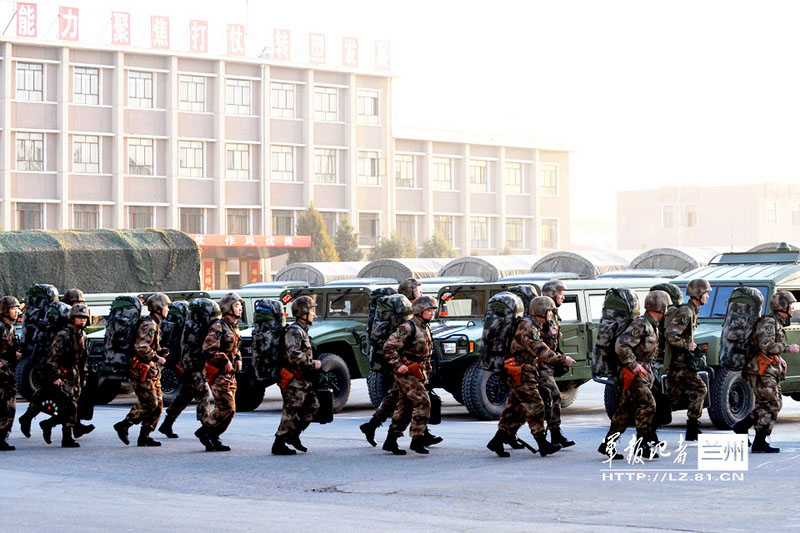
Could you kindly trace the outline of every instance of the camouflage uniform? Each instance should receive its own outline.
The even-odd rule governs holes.
[[[691,300],[689,303],[682,305],[675,311],[668,324],[664,324],[664,333],[666,341],[665,350],[670,353],[670,358],[667,376],[667,386],[673,408],[677,406],[683,393],[687,395],[689,403],[687,411],[688,420],[696,420],[701,417],[707,389],[705,384],[698,374],[688,366],[687,359],[689,353],[687,347],[693,340],[694,331],[697,325],[697,314],[699,310]]]
[[[548,427],[554,430],[560,428],[561,422],[561,396],[560,391],[554,377],[554,370],[552,366],[540,360],[538,367],[538,384],[541,389],[545,389],[549,392],[551,405],[550,412],[550,418],[548,422]],[[542,325],[541,332],[542,341],[546,344],[549,349],[560,354],[559,343],[562,337],[560,330],[560,319],[557,310],[553,310],[553,319],[546,322],[548,323]]]
[[[416,314],[412,319],[400,325],[390,336],[384,345],[385,358],[394,370],[394,378],[399,393],[389,432],[393,435],[401,436],[410,423],[410,436],[415,437],[422,437],[426,430],[431,408],[430,398],[425,384],[432,371],[431,361],[432,347],[432,337],[429,324]],[[398,374],[397,370],[404,365],[408,366],[417,363],[423,378],[413,375],[410,369],[406,374]]]
[[[782,398],[780,380],[783,371],[781,354],[788,351],[784,329],[779,318],[773,312],[759,319],[754,332],[754,345],[751,351],[753,355],[741,373],[749,381],[755,396],[755,406],[749,416],[757,431],[763,431],[766,435],[770,435],[782,406]],[[760,358],[763,366],[762,372],[759,362]]]
[[[163,403],[160,380],[160,371],[157,362],[160,345],[160,319],[151,314],[140,321],[134,343],[134,354],[129,371],[129,377],[132,383],[138,401],[131,409],[124,421],[127,426],[141,423],[143,427],[151,432],[155,429],[163,411]]]
[[[0,370],[0,441],[5,442],[4,437],[11,430],[16,410],[16,385],[14,372],[17,362],[16,354],[19,348],[19,343],[14,333],[13,325],[2,319],[0,323],[0,360],[3,364]]]
[[[242,359],[239,348],[241,341],[241,337],[238,326],[238,318],[226,314],[220,319],[214,321],[209,328],[203,347],[203,352],[206,358],[206,368],[210,389],[214,399],[214,410],[201,422],[208,435],[219,437],[229,426],[235,415],[235,395],[237,387],[234,367],[228,372],[225,368],[229,362],[232,368],[236,362]]]
[[[281,390],[283,399],[283,406],[280,424],[275,436],[288,441],[298,436],[308,427],[320,405],[314,389],[312,378],[315,371],[315,365],[307,323],[303,321],[292,324],[287,330],[285,336],[285,359],[282,366],[282,376],[291,373],[291,378]]]
[[[651,390],[655,375],[653,364],[658,344],[657,323],[647,314],[634,320],[617,339],[615,347],[622,368],[631,371],[640,363],[648,373],[643,377],[635,376],[627,390],[623,390],[617,410],[612,418],[609,433],[623,433],[632,423],[636,428],[637,434],[648,435],[652,428],[654,416],[656,412],[656,402]],[[620,381],[624,382],[624,377]]]
[[[86,336],[83,330],[71,323],[66,328],[57,333],[50,350],[45,371],[47,388],[56,387],[53,382],[60,379],[62,382],[61,389],[64,393],[56,393],[49,395],[55,399],[58,408],[58,421],[66,427],[75,427],[78,423],[78,405],[82,388],[82,384],[86,378],[87,348]]]
[[[206,419],[211,408],[211,392],[206,378],[204,365],[203,352],[191,353],[187,350],[182,359],[183,374],[181,378],[179,391],[170,405],[166,410],[166,418],[174,420],[184,411],[191,401],[197,401],[196,413],[198,422]]]

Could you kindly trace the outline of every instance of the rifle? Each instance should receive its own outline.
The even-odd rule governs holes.
[[[532,447],[530,444],[523,440],[517,437],[516,442],[529,450],[534,454],[538,453],[538,450]]]

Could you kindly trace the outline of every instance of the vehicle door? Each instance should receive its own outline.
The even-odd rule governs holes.
[[[800,392],[800,354],[786,353],[783,356],[787,363],[786,379],[782,384],[782,389],[786,392],[796,393]],[[786,340],[787,344],[800,344],[800,304],[795,304],[796,309],[793,313],[791,323],[785,330]],[[781,289],[790,291],[800,303],[800,289]]]
[[[561,319],[561,331],[562,337],[560,345],[564,354],[573,358],[577,362],[571,368],[570,372],[560,379],[567,379],[586,378],[586,372],[591,378],[590,367],[590,360],[588,351],[589,337],[586,321],[586,310],[581,291],[569,291],[565,291],[565,299],[558,311]]]

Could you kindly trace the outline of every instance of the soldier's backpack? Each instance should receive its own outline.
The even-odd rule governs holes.
[[[639,314],[638,296],[631,289],[607,289],[605,297],[594,350],[592,356],[592,373],[595,378],[610,378],[616,376],[619,364],[619,360],[615,350],[615,345],[617,338]]]
[[[69,322],[68,316],[71,306],[63,302],[55,301],[50,304],[46,309],[44,314],[40,320],[34,336],[34,360],[42,361],[47,359],[56,334],[67,326]]]
[[[530,311],[530,304],[533,299],[540,295],[538,290],[532,285],[523,284],[521,285],[517,285],[507,288],[508,291],[520,297],[523,305],[523,315],[527,317]]]
[[[504,291],[492,296],[487,303],[487,307],[484,318],[480,356],[481,366],[484,370],[492,372],[499,371],[504,368],[504,360],[509,356],[511,344],[517,326],[524,312],[522,300],[515,294]]]
[[[184,327],[181,349],[182,358],[181,364],[185,372],[198,372],[202,370],[206,362],[202,349],[209,327],[214,320],[219,317],[219,305],[209,298],[198,298],[189,302],[186,321]]]
[[[254,321],[252,333],[252,344],[251,351],[254,371],[258,379],[264,381],[269,385],[278,382],[280,375],[281,361],[284,350],[284,338],[286,330],[286,320],[283,303],[279,300],[266,298],[257,300],[254,305]]]
[[[395,292],[391,289],[377,289],[371,293],[370,313],[373,317],[372,323],[368,323],[367,333],[369,350],[369,359],[372,370],[378,372],[384,371],[387,366],[384,350],[384,344],[399,325],[412,319],[413,315],[411,303],[406,296]]]
[[[761,316],[764,299],[760,291],[751,287],[738,287],[732,291],[728,300],[726,314],[721,336],[720,353],[720,365],[727,370],[736,371],[741,371],[748,362],[752,337],[756,324]]]
[[[23,316],[23,331],[20,349],[24,357],[28,357],[32,355],[35,350],[36,344],[35,338],[37,330],[51,303],[58,300],[58,291],[53,285],[45,284],[35,284],[27,291]]]
[[[161,337],[161,347],[169,349],[169,354],[165,367],[173,368],[181,362],[181,349],[183,333],[188,313],[188,303],[184,301],[177,301],[169,303],[167,317],[163,319],[160,325]]]
[[[124,295],[115,298],[111,305],[110,312],[107,320],[104,338],[105,363],[117,369],[127,368],[131,359],[137,329],[141,316],[142,303],[137,297]]]

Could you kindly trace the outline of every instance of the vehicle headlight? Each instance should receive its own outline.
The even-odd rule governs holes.
[[[457,343],[455,342],[446,342],[442,343],[442,349],[444,354],[453,354],[457,353]]]

